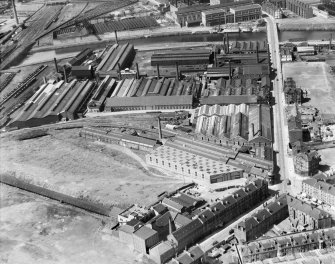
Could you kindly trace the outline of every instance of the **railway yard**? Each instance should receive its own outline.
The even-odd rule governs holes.
[[[312,264],[316,258],[325,263],[333,263],[335,248],[335,207],[334,184],[335,117],[334,44],[332,40],[313,43],[308,41],[279,43],[276,20],[270,16],[262,16],[262,6],[246,0],[235,3],[215,1],[205,2],[200,0],[167,2],[160,0],[104,0],[94,1],[72,0],[15,1],[2,13],[8,21],[1,22],[0,51],[0,246],[0,263],[15,264],[39,263],[186,264],[301,263]],[[268,33],[252,33],[265,26]],[[274,249],[265,249],[272,244]]]

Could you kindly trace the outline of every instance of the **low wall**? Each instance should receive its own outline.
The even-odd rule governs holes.
[[[57,192],[38,186],[28,183],[13,176],[5,175],[0,175],[0,182],[30,192],[59,201],[85,210],[91,212],[101,215],[110,217],[110,209],[99,204],[77,198]]]

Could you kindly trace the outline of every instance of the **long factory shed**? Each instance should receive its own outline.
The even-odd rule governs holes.
[[[211,53],[209,49],[195,49],[191,50],[183,49],[183,50],[161,51],[154,53],[151,57],[151,65],[154,66],[158,65],[161,66],[175,66],[177,62],[178,64],[179,65],[188,65],[205,64],[209,64],[210,62],[210,53]]]
[[[74,80],[69,83],[65,83],[62,81],[55,83],[49,83],[43,84],[40,88],[25,104],[22,109],[14,119],[7,126],[21,128],[38,126],[46,124],[54,123],[63,119],[68,120],[72,120],[78,117],[80,112],[83,108],[83,106],[94,89],[94,83],[87,80],[82,82]]]
[[[112,75],[114,77],[118,77],[119,71],[131,65],[136,53],[133,44],[127,43],[122,45],[116,44],[112,45],[105,53],[102,60],[96,68],[96,72],[100,78],[104,78],[108,75]]]

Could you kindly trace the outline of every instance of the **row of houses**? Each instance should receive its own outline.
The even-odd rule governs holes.
[[[322,229],[291,234],[269,238],[261,239],[250,243],[246,245],[241,246],[239,250],[243,260],[245,263],[261,261],[265,260],[269,258],[274,258],[278,260],[279,257],[288,256],[317,249],[323,249],[330,248],[335,246],[335,227],[332,228]]]
[[[183,260],[194,261],[189,263],[197,263],[196,261],[202,257],[203,253],[197,246],[194,246],[198,241],[218,228],[224,226],[246,210],[252,207],[265,199],[268,194],[268,186],[266,181],[258,179],[251,182],[231,195],[221,199],[213,204],[201,209],[197,209],[204,202],[179,191],[174,195],[166,197],[160,202],[154,205],[148,210],[146,214],[140,213],[136,213],[136,217],[130,219],[126,222],[122,220],[118,229],[118,236],[120,240],[141,253],[146,254],[157,263],[165,263],[174,258],[173,263],[184,263]],[[135,215],[135,210],[133,209],[126,214],[129,215]],[[125,215],[125,212],[120,213]]]

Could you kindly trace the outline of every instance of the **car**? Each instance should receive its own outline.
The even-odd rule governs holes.
[[[234,233],[234,229],[230,229],[229,232],[229,234],[233,234]]]

